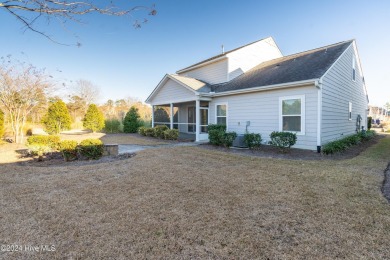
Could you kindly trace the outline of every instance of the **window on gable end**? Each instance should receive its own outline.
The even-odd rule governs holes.
[[[356,79],[356,68],[355,65],[356,67],[355,62],[355,57],[353,57],[352,62],[352,80],[355,81]]]

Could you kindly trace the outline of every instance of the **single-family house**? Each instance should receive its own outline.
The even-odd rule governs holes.
[[[179,70],[174,74],[166,74],[145,101],[153,106],[152,125],[165,124],[184,133],[193,133],[198,141],[208,140],[207,128],[208,124],[225,124],[228,131],[234,131],[241,135],[247,132],[260,133],[265,142],[269,141],[269,134],[274,131],[289,131],[297,134],[297,144],[293,147],[319,151],[324,144],[354,133],[366,127],[368,100],[362,69],[355,40],[346,41],[286,56],[283,56],[273,38],[269,37],[220,54]]]

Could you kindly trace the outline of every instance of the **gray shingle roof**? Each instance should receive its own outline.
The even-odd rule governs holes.
[[[262,63],[234,79],[226,83],[211,86],[212,91],[219,92],[231,91],[256,87],[266,86],[319,78],[328,70],[337,59],[348,47],[354,40],[350,40],[312,50],[291,55],[283,57]]]
[[[198,92],[210,92],[210,86],[206,83],[202,81],[189,77],[172,74],[168,75],[170,76],[184,84],[190,88]]]

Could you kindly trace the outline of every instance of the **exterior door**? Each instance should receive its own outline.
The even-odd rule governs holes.
[[[193,133],[195,132],[195,122],[196,118],[195,111],[195,107],[191,106],[193,107],[188,107],[188,132]]]

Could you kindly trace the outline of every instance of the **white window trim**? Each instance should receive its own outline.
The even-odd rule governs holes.
[[[228,131],[228,114],[229,116],[228,112],[229,108],[228,110],[228,103],[226,102],[219,102],[221,103],[216,103],[215,106],[215,124],[217,124],[217,106],[220,105],[226,105],[226,131]]]
[[[279,97],[279,131],[282,132],[283,132],[283,123],[282,106],[282,102],[285,100],[296,99],[301,99],[301,130],[300,132],[288,131],[284,131],[285,132],[290,132],[295,133],[298,135],[305,135],[305,95],[296,95],[292,96],[287,96]]]
[[[349,102],[348,111],[348,120],[351,121],[352,121],[352,111],[353,107],[352,106],[352,102]]]

